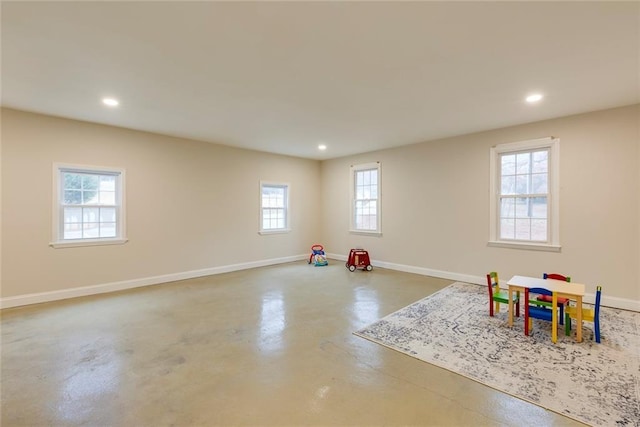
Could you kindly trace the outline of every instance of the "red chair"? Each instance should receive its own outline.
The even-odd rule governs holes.
[[[563,326],[564,320],[564,315],[565,307],[568,307],[569,299],[561,297],[557,297],[557,302],[559,309],[559,324]],[[552,274],[543,273],[543,279],[559,280],[568,282],[572,281],[570,277],[559,274],[551,273]],[[539,295],[537,298],[538,301],[542,301],[552,303],[552,296],[548,295]]]
[[[486,275],[489,295],[489,308],[490,316],[494,316],[494,304],[495,306],[495,312],[499,314],[499,304],[509,304],[508,291],[500,290],[499,285],[498,272],[491,272]],[[515,306],[515,315],[519,318],[520,308],[520,293],[518,292],[511,296]]]

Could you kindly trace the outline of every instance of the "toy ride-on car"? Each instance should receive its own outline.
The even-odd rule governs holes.
[[[358,269],[362,269],[370,272],[373,268],[370,262],[370,258],[368,252],[362,249],[351,249],[346,263],[346,267],[352,272]]]

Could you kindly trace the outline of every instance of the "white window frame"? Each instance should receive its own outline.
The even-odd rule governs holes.
[[[561,250],[560,239],[560,204],[559,195],[560,191],[559,172],[560,159],[559,146],[559,139],[551,137],[543,138],[496,145],[490,149],[490,233],[488,246],[558,252]],[[548,172],[548,208],[547,222],[548,240],[544,242],[500,239],[500,200],[501,172],[500,155],[507,153],[514,153],[539,150],[544,149],[549,149]]]
[[[58,163],[54,163],[53,168],[53,184],[52,229],[52,241],[49,245],[54,248],[62,248],[124,244],[129,240],[126,238],[125,191],[125,170],[121,168],[82,165]],[[107,175],[114,175],[116,178],[115,200],[116,216],[116,237],[94,238],[64,239],[64,217],[63,213],[64,205],[63,200],[64,190],[63,188],[64,182],[61,175],[65,172],[84,173]]]
[[[260,181],[259,194],[259,234],[263,235],[274,234],[287,233],[291,231],[290,226],[290,208],[289,203],[290,199],[291,187],[289,183],[266,181]],[[284,188],[284,217],[285,223],[284,228],[265,229],[263,219],[263,210],[268,208],[263,206],[263,199],[262,195],[264,187],[280,188]]]
[[[379,236],[382,234],[381,225],[381,196],[382,192],[381,185],[381,162],[372,162],[368,163],[355,165],[351,165],[350,170],[350,227],[349,232],[354,234],[375,235]],[[359,172],[373,169],[377,170],[377,199],[367,199],[370,200],[376,200],[376,229],[374,230],[356,228],[356,204],[358,200],[356,198],[356,174]]]

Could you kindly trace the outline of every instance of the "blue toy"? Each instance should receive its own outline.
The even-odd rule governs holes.
[[[310,265],[313,261],[315,266],[324,266],[329,265],[324,251],[323,245],[318,244],[311,246],[311,254],[308,263]]]

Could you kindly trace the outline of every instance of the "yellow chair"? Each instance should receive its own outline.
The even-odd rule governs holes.
[[[594,330],[595,340],[598,344],[601,342],[600,333],[600,323],[599,319],[601,295],[601,286],[597,287],[595,303],[594,308],[582,308],[582,321],[589,321],[594,323]],[[568,306],[565,310],[565,334],[570,336],[571,326],[571,319],[577,319],[577,307],[573,306]],[[581,324],[576,326],[581,327]]]

